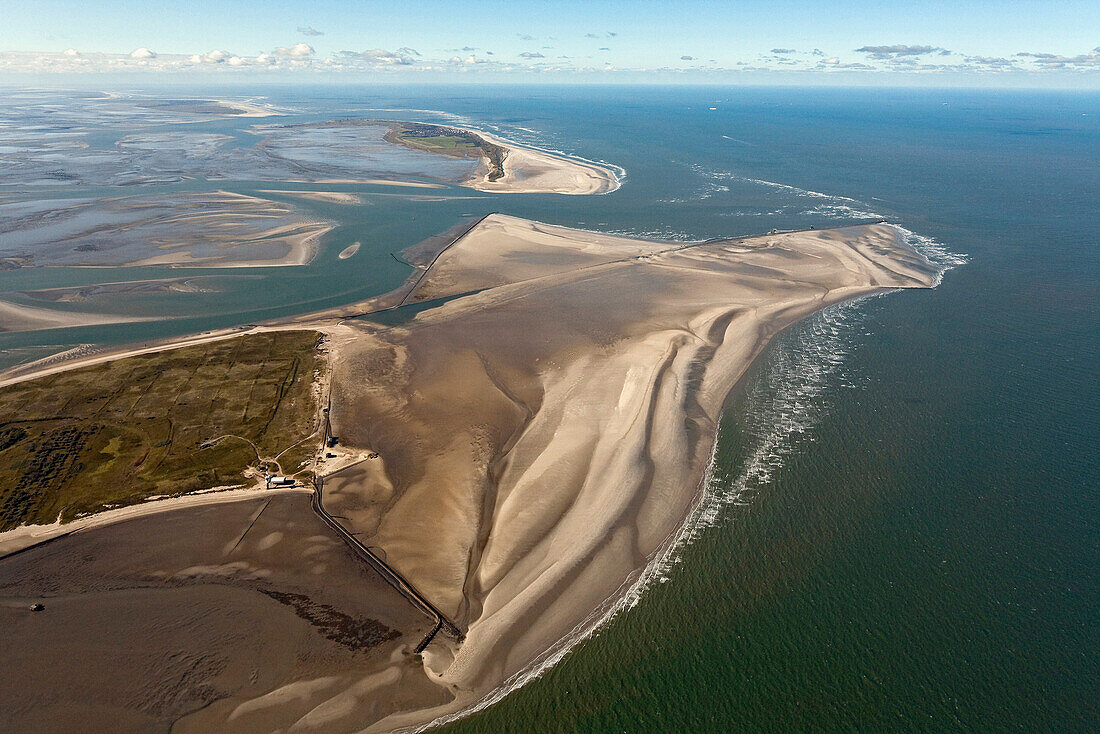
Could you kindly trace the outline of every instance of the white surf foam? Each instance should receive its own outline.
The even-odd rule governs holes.
[[[745,409],[750,418],[747,434],[750,450],[736,477],[718,479],[715,472],[720,435],[716,437],[702,484],[702,497],[684,524],[634,580],[620,588],[604,606],[594,612],[528,668],[515,675],[475,705],[458,713],[440,718],[413,731],[421,731],[481,711],[552,669],[577,645],[595,635],[620,613],[636,607],[652,584],[668,582],[682,558],[683,551],[704,532],[718,524],[730,508],[747,504],[753,492],[764,489],[777,469],[807,435],[828,406],[823,397],[829,379],[842,364],[861,314],[861,303],[875,295],[828,307],[809,319],[790,344],[785,340],[776,344],[767,372],[750,385]]]
[[[940,269],[939,273],[932,287],[938,286],[942,280],[944,272],[968,263],[969,255],[952,251],[947,246],[933,238],[913,232],[899,225],[893,224],[892,226],[898,233],[902,240]]]

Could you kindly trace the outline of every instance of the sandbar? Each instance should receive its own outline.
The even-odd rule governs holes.
[[[0,299],[0,332],[12,332],[42,330],[106,324],[131,323],[155,320],[158,318],[98,313],[64,311],[19,304]]]
[[[355,242],[342,250],[338,255],[338,259],[343,260],[347,259],[357,254],[361,246],[361,242]]]

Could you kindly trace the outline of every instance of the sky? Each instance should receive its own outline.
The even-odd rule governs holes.
[[[586,0],[437,1],[409,0],[264,0],[0,0],[0,76],[148,74],[190,80],[206,75],[279,80],[340,77],[366,81],[608,82],[933,84],[979,86],[1035,86],[1100,88],[1100,1],[1056,0],[979,1],[815,0]]]

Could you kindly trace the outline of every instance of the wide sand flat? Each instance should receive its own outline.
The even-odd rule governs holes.
[[[468,632],[462,644],[433,643],[425,653],[426,673],[456,696],[448,706],[381,721],[378,730],[452,712],[472,703],[543,657],[557,643],[596,614],[676,532],[697,499],[723,399],[767,340],[783,327],[831,303],[888,288],[930,287],[936,271],[900,243],[893,228],[879,225],[777,235],[700,245],[647,243],[577,232],[573,252],[563,253],[565,230],[494,215],[441,256],[419,287],[431,297],[482,290],[422,313],[404,327],[380,332],[365,326],[361,339],[347,340],[334,355],[334,430],[350,445],[379,452],[379,459],[339,473],[325,502],[460,625]],[[540,255],[553,264],[575,258],[575,269],[550,266],[542,277],[531,268],[531,258]],[[514,270],[504,266],[510,252],[518,254]]]
[[[692,244],[633,240],[492,215],[444,250],[407,295],[409,301],[454,297],[396,326],[384,327],[366,320],[317,319],[309,326],[329,333],[332,427],[344,452],[368,457],[325,478],[325,506],[352,533],[398,571],[466,633],[462,641],[438,634],[420,659],[400,649],[364,669],[334,657],[322,669],[285,670],[279,688],[264,691],[246,685],[175,723],[177,731],[388,731],[456,715],[514,680],[594,623],[679,529],[698,499],[724,398],[768,340],[784,327],[832,303],[888,289],[931,287],[937,271],[884,224]],[[157,517],[143,517],[148,533],[176,532]],[[53,541],[60,550],[78,534]]]

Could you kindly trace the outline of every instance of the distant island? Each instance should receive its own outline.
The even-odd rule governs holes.
[[[401,121],[365,119],[342,119],[321,123],[310,123],[294,127],[315,129],[378,126],[388,128],[383,138],[388,142],[414,150],[452,157],[476,160],[480,162],[475,175],[461,184],[481,191],[507,193],[553,193],[583,195],[608,193],[617,189],[621,183],[614,171],[608,167],[520,145],[483,132],[436,124]]]

